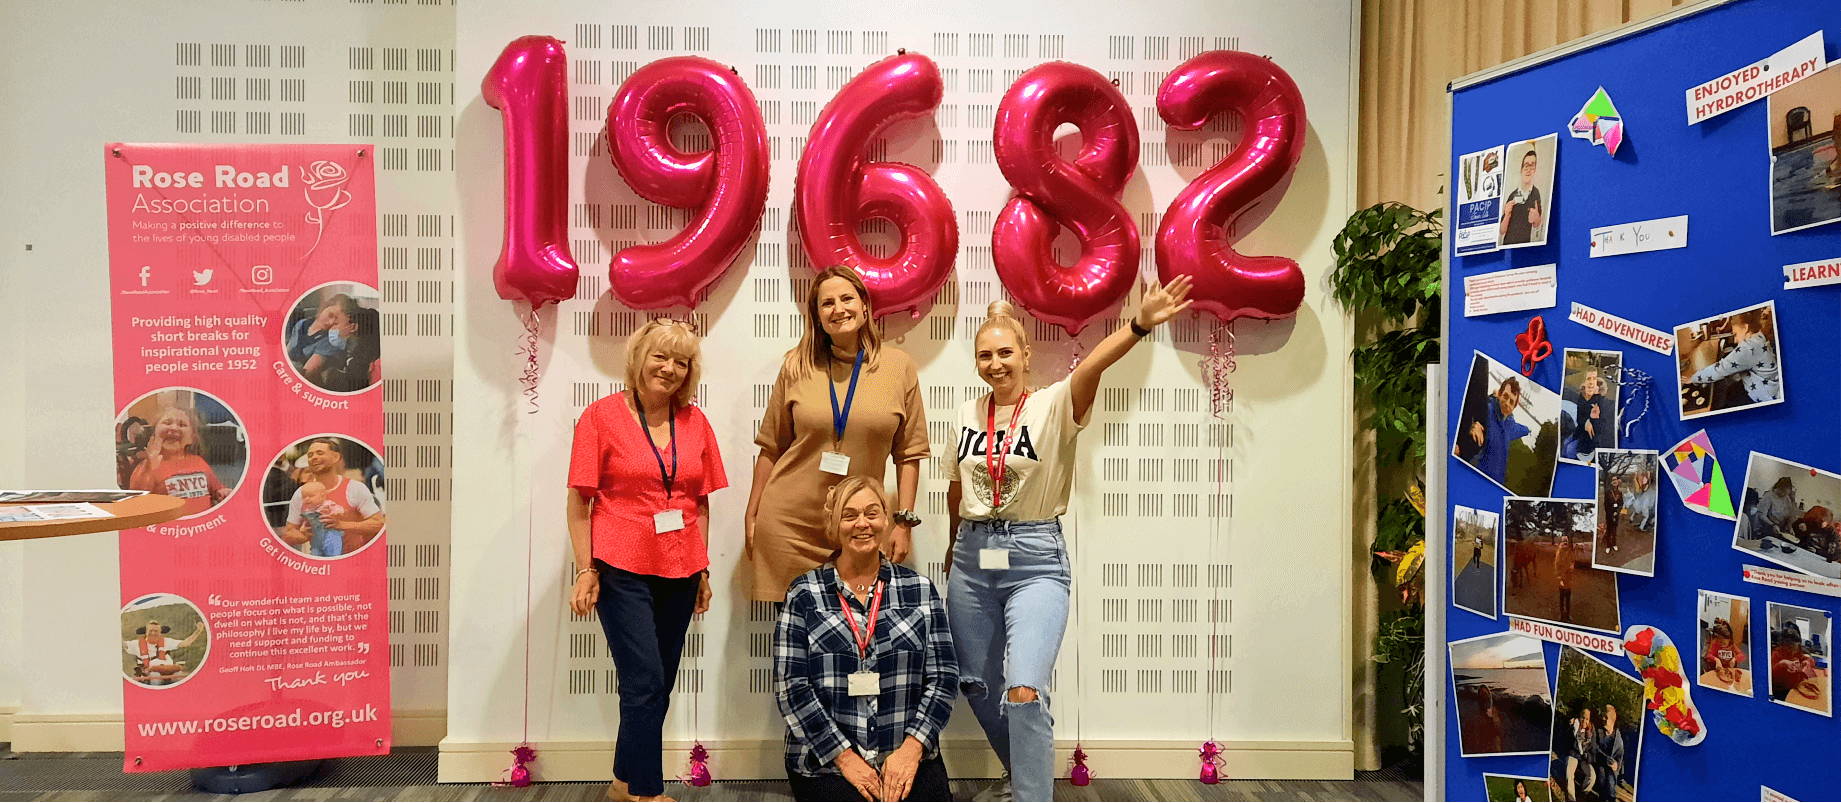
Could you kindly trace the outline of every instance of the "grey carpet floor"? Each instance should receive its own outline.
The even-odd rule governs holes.
[[[437,752],[435,748],[398,748],[389,756],[352,758],[326,762],[319,771],[293,787],[237,796],[203,794],[194,789],[187,771],[124,775],[121,753],[16,754],[0,743],[0,801],[367,801],[604,801],[605,783],[543,783],[519,789],[480,784],[436,784]],[[1196,781],[1097,779],[1084,788],[1058,781],[1056,799],[1064,801],[1265,801],[1269,800],[1414,801],[1423,799],[1423,784],[1394,771],[1358,773],[1352,781],[1283,781],[1239,780],[1208,786]],[[670,783],[667,792],[682,801],[790,801],[788,786],[780,781],[720,781],[701,789]],[[952,784],[958,800],[968,800],[991,783],[987,780],[958,780]]]

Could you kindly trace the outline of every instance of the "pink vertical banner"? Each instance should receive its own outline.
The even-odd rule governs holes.
[[[390,669],[387,616],[381,336],[373,151],[358,145],[111,144],[105,147],[115,376],[117,471],[120,486],[184,498],[182,519],[120,533],[126,772],[153,771],[387,753],[390,748]]]

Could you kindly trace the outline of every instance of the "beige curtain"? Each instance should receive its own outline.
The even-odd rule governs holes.
[[[1653,16],[1694,0],[1363,0],[1358,172],[1358,201],[1361,206],[1396,200],[1422,209],[1443,208],[1449,153],[1446,86],[1453,79],[1596,32]],[[1404,479],[1374,475],[1371,437],[1360,437],[1357,443],[1353,582],[1354,732],[1358,769],[1377,769],[1380,763],[1376,727],[1375,666],[1370,660],[1379,596],[1392,589],[1377,589],[1367,566],[1377,500],[1394,496]],[[1443,679],[1427,678],[1428,685]]]

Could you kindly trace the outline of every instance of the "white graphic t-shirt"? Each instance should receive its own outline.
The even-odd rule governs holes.
[[[986,456],[991,438],[987,428],[989,393],[964,403],[959,409],[957,419],[961,430],[956,447],[957,480],[962,483],[960,517],[970,520],[1042,521],[1059,517],[1067,511],[1077,436],[1092,418],[1090,408],[1087,421],[1075,421],[1069,381],[1064,380],[1030,393],[1024,401],[1013,433],[1009,432],[1012,411],[999,408],[997,419],[998,439],[1004,443],[1007,451],[1000,509],[992,511],[992,482]]]

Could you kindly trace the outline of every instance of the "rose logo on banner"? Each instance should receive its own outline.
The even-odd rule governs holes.
[[[352,200],[352,196],[344,187],[350,178],[348,171],[340,164],[327,160],[319,160],[301,169],[304,186],[303,192],[308,203],[314,208],[305,214],[305,219],[318,227],[315,242],[302,257],[303,261],[315,251],[324,234],[327,213],[344,207]]]

